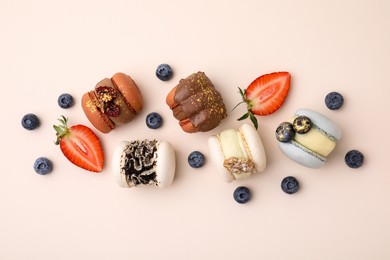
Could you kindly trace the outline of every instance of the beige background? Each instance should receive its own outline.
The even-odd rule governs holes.
[[[0,67],[2,78],[0,112],[3,119],[1,150],[0,211],[0,259],[390,259],[390,207],[390,177],[388,169],[389,126],[388,105],[389,90],[388,77],[390,54],[390,2],[385,0],[347,1],[268,1],[124,1],[47,1],[1,0],[0,5],[0,30],[1,34]],[[209,160],[202,169],[191,169],[185,160],[191,151],[200,150],[208,157],[207,138],[226,128],[239,127],[237,119],[245,111],[244,106],[232,112],[219,127],[210,132],[189,135],[182,132],[165,104],[165,96],[179,79],[199,70],[205,71],[222,94],[229,112],[240,99],[236,87],[245,87],[258,76],[274,71],[287,70],[293,75],[291,91],[283,107],[273,115],[259,119],[259,133],[264,143],[268,158],[268,170],[243,181],[227,184],[219,177]],[[61,113],[70,118],[70,123],[90,125],[80,107],[80,97],[101,79],[119,71],[129,73],[141,87],[145,100],[145,108],[133,123],[117,129],[108,135],[98,134],[103,144],[106,158],[105,170],[99,174],[89,173],[70,164],[53,143],[55,138],[52,126]],[[111,161],[113,149],[118,141],[138,138],[154,138],[170,141],[175,148],[178,162],[176,178],[172,186],[164,190],[155,188],[120,189],[114,181]],[[302,107],[312,108],[333,119],[342,128],[344,136],[324,168],[317,170],[307,169],[292,162],[279,151],[274,135],[275,127]],[[344,164],[344,154],[351,149],[360,149],[366,156],[365,166],[354,171]],[[52,174],[45,176],[36,175],[31,165],[38,156],[47,156],[54,162],[55,168]],[[345,95],[345,106],[339,111],[328,110],[323,101],[326,94],[335,90]],[[280,190],[280,180],[287,175],[295,175],[303,188],[291,197]],[[37,131],[28,132],[20,126],[21,116],[30,112],[38,114],[43,124]],[[248,186],[253,191],[253,199],[247,205],[239,205],[232,198],[233,190],[240,185]],[[160,130],[149,130],[144,123],[146,115],[153,110],[161,113],[166,121]],[[159,81],[154,75],[156,66],[163,62],[171,64],[175,72],[174,78],[167,82]],[[65,91],[75,96],[75,106],[67,111],[57,107],[57,97]]]

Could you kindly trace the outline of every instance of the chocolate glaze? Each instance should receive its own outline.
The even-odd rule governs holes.
[[[179,120],[189,119],[195,128],[199,131],[208,131],[214,128],[220,124],[221,120],[227,117],[226,107],[225,106],[221,95],[215,88],[213,84],[203,71],[192,74],[186,78],[181,80],[180,81],[176,88],[174,99],[176,105],[173,109],[174,117]]]

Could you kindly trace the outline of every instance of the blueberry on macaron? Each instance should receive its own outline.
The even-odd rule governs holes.
[[[241,186],[237,188],[236,188],[234,192],[233,193],[233,197],[236,202],[240,204],[244,204],[248,202],[249,201],[251,197],[251,193],[249,189],[247,187]]]
[[[53,170],[53,166],[52,161],[45,157],[40,157],[36,159],[33,165],[35,172],[41,175],[45,175],[49,173]]]
[[[312,127],[312,123],[311,119],[306,116],[299,116],[295,118],[293,122],[293,127],[296,133],[300,134],[304,134],[310,131]]]
[[[146,118],[146,125],[151,129],[156,129],[161,127],[163,122],[163,120],[160,114],[159,114],[155,112],[151,112],[153,113],[149,113]]]
[[[295,131],[292,124],[288,122],[284,122],[280,124],[279,125],[275,132],[276,139],[281,142],[289,142],[293,139],[295,135]]]
[[[292,176],[288,176],[283,179],[281,183],[281,187],[284,192],[288,194],[292,194],[296,193],[299,189],[299,184],[298,180],[294,177]]]
[[[336,92],[330,92],[330,93],[326,95],[325,99],[325,103],[327,107],[331,110],[336,110],[342,107],[344,102],[344,98],[343,97],[340,93]]]
[[[167,81],[172,78],[173,74],[173,71],[169,64],[161,64],[157,67],[156,71],[156,75],[159,79],[163,81]]]
[[[197,151],[194,151],[190,153],[188,157],[188,161],[189,165],[193,168],[199,168],[203,166],[205,162],[205,160],[204,156],[201,152]]]
[[[73,106],[74,103],[73,98],[70,94],[64,93],[65,94],[61,94],[58,98],[58,104],[61,108],[66,109],[67,109]]]
[[[25,115],[24,115],[21,121],[22,127],[28,130],[33,130],[39,127],[40,123],[40,121],[38,117],[35,114],[29,113]]]

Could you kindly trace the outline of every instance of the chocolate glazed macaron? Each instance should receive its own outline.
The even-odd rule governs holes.
[[[84,112],[92,125],[102,133],[108,133],[114,129],[117,126],[130,122],[143,107],[143,100],[141,92],[131,77],[123,73],[116,73],[111,79],[106,78],[97,83],[94,90],[84,94],[82,97],[82,107]]]
[[[150,185],[154,185],[162,188],[170,185],[174,179],[176,166],[175,153],[171,144],[165,141],[149,140],[143,140],[123,141],[116,146],[113,157],[113,170],[118,183],[122,187],[130,187]]]
[[[279,142],[279,148],[284,154],[294,161],[304,166],[311,168],[319,168],[325,165],[328,156],[335,148],[342,135],[341,129],[336,124],[326,117],[319,113],[309,109],[299,109],[296,112],[294,117],[288,121],[280,124],[276,130],[276,137]]]
[[[211,130],[220,124],[221,120],[227,117],[227,112],[221,95],[215,88],[213,84],[203,71],[192,74],[186,78],[180,80],[179,84],[170,91],[166,98],[166,102],[172,111],[175,118],[179,120],[179,124],[184,131],[188,133],[203,132]]]
[[[211,158],[215,166],[220,174],[226,182],[230,182],[236,179],[246,179],[254,173],[264,171],[266,167],[266,154],[260,137],[253,125],[245,124],[237,129],[228,129],[224,130],[218,135],[211,136],[208,140],[208,144]]]

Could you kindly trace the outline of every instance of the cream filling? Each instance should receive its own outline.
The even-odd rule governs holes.
[[[313,124],[313,125],[310,131],[304,134],[300,134],[296,133],[294,139],[294,141],[305,147],[310,150],[324,157],[327,157],[334,149],[336,145],[336,143],[335,138],[334,138],[323,131],[317,126]],[[289,122],[292,123],[294,119],[294,118]]]
[[[243,179],[249,177],[251,173],[255,171],[255,166],[248,151],[247,146],[243,137],[241,133],[234,129],[228,129],[221,132],[218,137],[221,145],[221,149],[225,157],[224,166],[234,177],[236,179]]]

